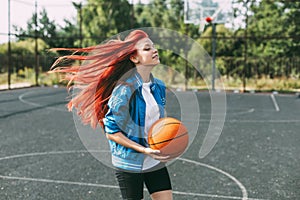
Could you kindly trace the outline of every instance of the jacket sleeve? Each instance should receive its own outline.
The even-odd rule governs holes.
[[[104,119],[105,132],[109,134],[111,134],[119,132],[125,132],[127,121],[130,116],[129,111],[129,100],[131,95],[131,91],[130,87],[127,87],[123,85],[118,85],[113,91],[111,97],[108,102],[108,111]]]

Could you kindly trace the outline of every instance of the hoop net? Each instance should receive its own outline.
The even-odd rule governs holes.
[[[227,23],[233,19],[233,12],[231,0],[213,0],[213,1],[209,6],[205,0],[185,0],[184,7],[184,21],[186,24],[190,24],[199,25],[199,33],[202,33],[204,31],[205,27],[208,23],[206,22],[206,18],[209,17],[213,19],[212,23],[220,24],[224,24]]]

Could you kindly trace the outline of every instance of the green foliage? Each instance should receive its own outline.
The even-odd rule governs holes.
[[[55,47],[56,43],[56,39],[52,39],[57,37],[57,32],[56,28],[57,26],[54,21],[49,19],[47,13],[45,9],[43,9],[38,15],[34,13],[27,23],[27,29],[25,30],[16,26],[14,26],[15,31],[19,33],[19,38],[20,40],[24,40],[27,38],[31,38],[35,37],[42,38],[45,42],[47,44],[51,47]]]
[[[83,15],[83,32],[86,37],[91,38],[88,40],[84,40],[84,46],[95,45],[100,43],[110,37],[119,33],[127,30],[133,27],[135,20],[132,16],[132,9],[133,11],[132,5],[129,4],[127,0],[114,0],[110,1],[100,0],[88,0],[86,5],[84,6],[82,11]]]
[[[31,38],[27,38],[29,39],[21,40],[20,40],[16,42],[11,42],[12,55],[13,54],[27,56],[33,56],[35,53],[35,40]],[[40,39],[37,40],[38,44],[38,52],[41,52],[38,54],[46,54],[46,51],[44,51],[50,47],[45,43],[45,41],[41,39]],[[7,44],[3,44],[1,45],[0,46],[0,54],[7,54],[8,48],[7,49]]]
[[[131,4],[126,0],[87,0],[84,4],[73,4],[78,16],[73,20],[65,20],[65,26],[59,26],[49,18],[45,9],[34,15],[28,20],[26,29],[15,27],[18,37],[17,41],[11,43],[13,55],[29,57],[34,58],[35,42],[34,38],[38,37],[38,49],[39,55],[46,55],[53,58],[57,55],[48,53],[47,49],[58,47],[75,47],[95,45],[100,43],[112,36],[129,29],[143,27],[155,27],[171,29],[186,35],[198,42],[211,56],[212,52],[212,26],[207,26],[204,32],[200,35],[198,31],[198,25],[184,24],[183,20],[184,0],[150,0],[149,4]],[[230,29],[220,23],[216,28],[217,36],[216,54],[217,58],[216,63],[221,75],[237,79],[236,83],[240,84],[242,76],[248,80],[265,77],[276,79],[283,77],[293,77],[299,80],[300,68],[299,54],[300,50],[300,1],[269,1],[235,0],[234,4],[235,8],[235,17],[242,21],[242,26]],[[184,59],[170,51],[160,50],[160,57],[163,64],[170,66],[181,74],[185,74],[186,64]],[[189,64],[187,77],[191,82],[196,83],[200,77]],[[24,68],[14,60],[15,68],[20,77],[25,73]],[[190,59],[201,65],[197,53],[189,52]],[[0,56],[7,55],[7,44],[1,44],[0,49]],[[174,38],[171,42],[170,47],[182,45],[182,42]],[[48,61],[43,63],[42,70],[48,69],[51,65]],[[207,0],[205,5],[216,6],[215,1]],[[34,59],[28,59],[32,64],[26,63],[26,66],[35,66]],[[298,87],[297,84],[292,83],[288,85],[280,84],[286,87]],[[262,82],[256,87],[269,87]],[[175,80],[175,76],[170,71],[171,80]],[[43,79],[54,79],[49,76],[43,76]],[[1,70],[5,69],[6,63],[1,65]]]
[[[234,52],[232,48],[234,46],[235,40],[230,39],[226,39],[232,37],[233,37],[234,32],[231,30],[225,27],[224,24],[221,24],[216,26],[217,41],[216,48],[216,55],[225,56],[234,56]],[[212,54],[212,28],[210,25],[202,34],[200,38],[196,40],[204,47],[204,49],[210,54]]]
[[[55,46],[51,46],[54,47],[64,47],[69,48],[74,47],[78,47],[82,46],[80,39],[80,34],[79,27],[75,24],[77,23],[69,20],[64,20],[65,24],[65,25],[60,27],[60,29],[57,33],[58,38],[55,38]]]

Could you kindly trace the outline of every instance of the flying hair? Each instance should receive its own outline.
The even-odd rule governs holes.
[[[50,73],[60,73],[65,75],[63,79],[68,81],[67,87],[70,92],[73,88],[80,91],[72,95],[67,105],[69,111],[72,111],[74,107],[84,124],[89,124],[95,129],[98,124],[103,128],[103,119],[108,110],[107,104],[113,90],[120,78],[128,71],[135,67],[134,63],[130,60],[130,56],[135,54],[137,50],[134,45],[140,40],[149,36],[142,30],[133,30],[123,41],[119,38],[110,40],[106,43],[95,46],[83,48],[56,48],[51,50],[58,51],[68,51],[73,52],[73,54],[59,57],[53,64],[51,67]],[[81,61],[83,64],[65,64],[74,61],[71,63],[80,63],[75,61]]]

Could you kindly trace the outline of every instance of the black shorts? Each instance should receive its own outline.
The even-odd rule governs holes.
[[[142,173],[135,173],[127,172],[120,170],[116,170],[116,176],[121,192],[123,199],[130,200],[139,200],[143,199],[144,184],[144,182],[150,194],[152,194],[159,191],[170,190],[172,189],[171,184],[171,183],[168,171],[166,167],[163,167],[163,168],[153,171]]]

